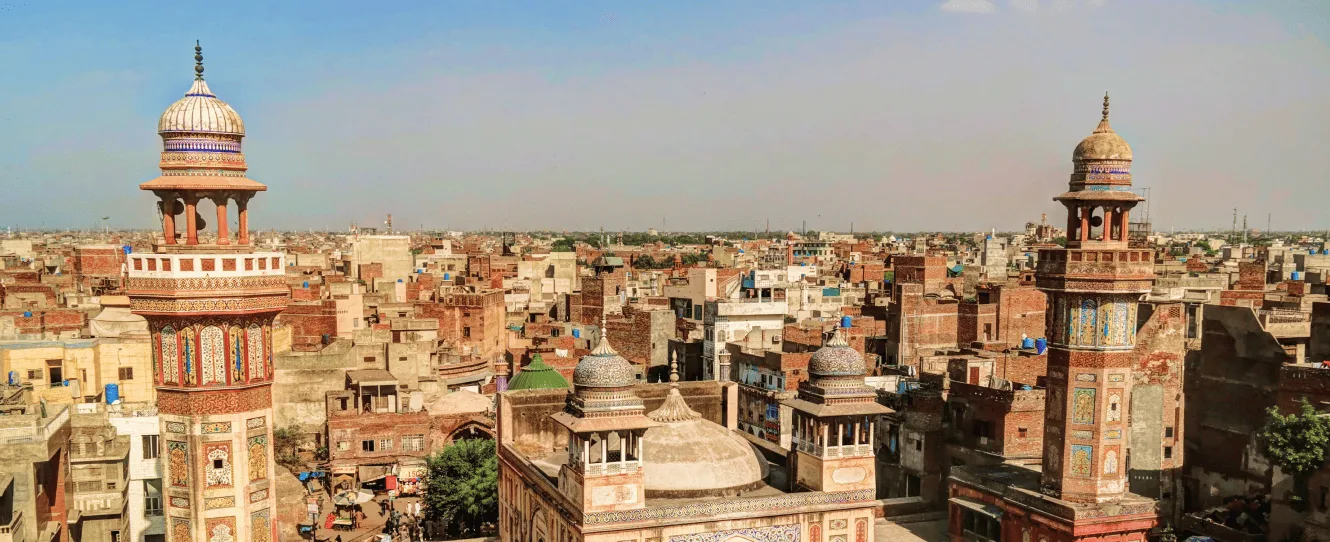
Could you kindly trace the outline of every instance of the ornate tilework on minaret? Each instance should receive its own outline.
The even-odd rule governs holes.
[[[153,252],[128,255],[128,291],[132,311],[148,320],[153,349],[158,406],[167,458],[163,466],[168,505],[164,511],[171,542],[202,542],[275,539],[272,437],[272,321],[288,304],[290,292],[285,283],[283,254],[256,252],[249,239],[247,202],[266,186],[248,178],[240,143],[245,131],[239,115],[210,90],[203,78],[202,48],[195,45],[195,78],[185,96],[165,110],[157,128],[163,140],[160,177],[139,186],[157,196],[163,234]],[[205,231],[207,220],[196,212],[196,204],[207,198],[217,204],[217,227],[209,240]],[[228,202],[235,202],[239,220],[234,239],[229,231]],[[183,239],[177,238],[177,214],[184,223]]]
[[[1069,190],[1053,199],[1067,207],[1067,248],[1041,250],[1036,275],[1037,286],[1049,296],[1048,328],[1049,332],[1048,385],[1042,483],[1044,493],[1072,502],[1106,502],[1126,493],[1126,472],[1122,450],[1126,449],[1127,418],[1122,414],[1131,391],[1130,376],[1136,338],[1136,319],[1139,296],[1150,291],[1153,278],[1153,251],[1129,246],[1128,213],[1143,199],[1131,190],[1131,147],[1109,126],[1109,100],[1105,94],[1102,119],[1091,135],[1075,148]]]

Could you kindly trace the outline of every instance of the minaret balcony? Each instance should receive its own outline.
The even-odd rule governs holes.
[[[1124,282],[1116,291],[1145,293],[1150,291],[1155,277],[1153,265],[1154,253],[1148,250],[1122,248],[1112,249],[1087,249],[1041,249],[1036,269],[1036,280],[1040,288],[1063,289],[1076,281],[1095,282]]]

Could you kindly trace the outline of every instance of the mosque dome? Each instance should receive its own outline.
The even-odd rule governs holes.
[[[1107,93],[1104,98],[1103,112],[1101,121],[1092,133],[1077,145],[1073,154],[1073,161],[1098,160],[1117,160],[1130,161],[1132,157],[1132,150],[1125,140],[1112,129],[1108,121],[1109,107],[1109,99]]]
[[[196,44],[196,55],[195,80],[183,98],[175,102],[164,111],[159,120],[158,132],[162,134],[173,133],[200,133],[244,136],[244,125],[238,113],[225,102],[219,99],[209,88],[203,77],[201,47]]]
[[[613,350],[603,332],[600,341],[594,350],[580,359],[573,373],[573,383],[576,388],[622,388],[634,385],[637,380],[632,364]]]
[[[507,390],[550,389],[565,389],[569,387],[567,380],[556,370],[544,362],[541,356],[538,352],[529,364],[518,372],[508,384]]]
[[[660,408],[646,415],[660,425],[648,429],[643,436],[643,465],[645,490],[648,496],[671,498],[730,496],[762,486],[765,473],[756,451],[744,438],[725,428],[704,418],[690,408],[674,384]]]
[[[865,374],[865,367],[862,355],[848,345],[842,334],[842,330],[838,328],[830,341],[813,353],[809,363],[809,374],[823,376],[857,376]]]

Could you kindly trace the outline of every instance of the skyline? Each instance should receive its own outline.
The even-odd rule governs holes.
[[[1052,197],[1066,186],[1072,147],[1095,127],[1104,90],[1113,96],[1112,125],[1134,147],[1136,184],[1150,189],[1155,229],[1227,229],[1235,206],[1259,228],[1268,212],[1275,230],[1325,230],[1314,203],[1330,194],[1315,158],[1329,145],[1330,73],[1326,9],[1311,2],[1223,3],[1066,2],[955,0],[894,5],[778,3],[609,7],[587,3],[557,7],[393,6],[397,11],[334,3],[312,15],[295,4],[276,7],[240,3],[205,29],[151,26],[191,15],[187,8],[81,4],[0,6],[0,69],[27,76],[0,82],[0,99],[13,107],[0,117],[0,175],[11,196],[0,202],[0,226],[91,228],[109,214],[112,228],[154,228],[151,198],[136,187],[157,174],[156,116],[189,87],[194,39],[202,40],[208,84],[246,120],[250,176],[270,186],[253,229],[342,230],[352,221],[371,226],[390,212],[403,227],[435,229],[739,231],[770,228],[830,230],[927,231],[1012,230],[1044,213],[1058,217]],[[1084,36],[1114,36],[1089,45]]]

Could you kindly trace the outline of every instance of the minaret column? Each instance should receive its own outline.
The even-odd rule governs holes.
[[[237,195],[235,199],[238,211],[238,244],[245,245],[250,244],[248,229],[248,222],[247,205],[252,194],[247,193],[243,195]]]
[[[196,214],[197,216],[197,204],[199,200],[198,196],[191,193],[184,194],[185,205],[186,225],[186,245],[198,245],[198,236]]]
[[[1090,233],[1090,216],[1092,212],[1091,207],[1087,206],[1080,206],[1080,223],[1078,239],[1082,242],[1088,241]]]
[[[223,191],[212,196],[212,200],[216,206],[217,222],[217,244],[222,245],[230,245],[229,235],[227,206],[228,194]]]
[[[177,200],[173,193],[168,195],[163,195],[159,205],[163,218],[163,231],[165,244],[172,245],[176,244],[176,228],[174,216],[174,211]]]

